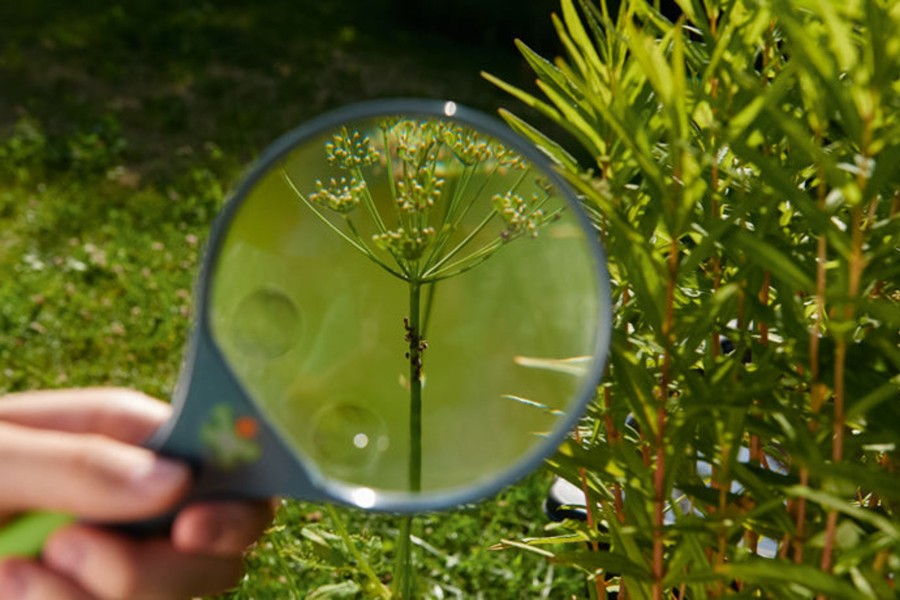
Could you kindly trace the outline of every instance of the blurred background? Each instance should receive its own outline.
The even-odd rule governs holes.
[[[414,96],[448,98],[492,113],[508,99],[478,75],[483,69],[526,88],[532,78],[512,42],[518,36],[546,54],[554,54],[551,14],[556,2],[363,0],[264,0],[246,1],[152,0],[30,0],[0,3],[0,393],[35,388],[99,385],[131,386],[165,399],[172,395],[191,321],[193,280],[210,223],[246,166],[276,137],[314,115],[351,102],[383,97]],[[550,477],[542,472],[488,502],[416,520],[414,544],[423,597],[566,597],[584,590],[582,575],[550,565],[541,555],[491,551],[499,540],[540,532],[547,523],[540,508]],[[343,510],[332,516],[321,506],[290,502],[248,561],[248,574],[232,598],[313,598],[366,597],[366,577],[357,558],[335,532],[340,518],[363,557],[386,585],[390,583],[398,526],[396,518]]]
[[[223,1],[141,0],[126,3],[103,0],[36,0],[23,3],[0,2],[0,227],[0,392],[42,386],[112,383],[143,386],[150,392],[167,398],[175,379],[189,312],[193,269],[208,226],[231,186],[262,149],[284,132],[327,109],[366,99],[406,96],[448,98],[492,113],[507,99],[479,76],[482,69],[526,87],[531,78],[512,41],[516,35],[531,36],[543,50],[552,44],[551,2],[532,2],[525,11],[509,2],[450,4],[401,0],[338,0],[323,2],[287,0]]]
[[[127,144],[126,162],[144,168],[171,168],[169,156],[180,146],[211,142],[246,159],[281,132],[326,109],[358,100],[394,96],[447,97],[491,111],[501,96],[478,76],[483,69],[520,83],[527,74],[512,43],[517,35],[543,48],[554,42],[548,13],[557,8],[553,2],[414,2],[409,0],[255,1],[139,0],[135,2],[36,0],[24,3],[4,2],[0,8],[0,132],[6,133],[23,114],[37,119],[52,138],[79,129],[118,126]]]

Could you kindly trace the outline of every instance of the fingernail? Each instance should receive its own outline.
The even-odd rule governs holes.
[[[198,533],[196,543],[199,548],[215,549],[220,544],[223,538],[225,531],[223,524],[214,519],[210,519],[203,523],[203,526]]]
[[[163,458],[157,458],[146,468],[134,474],[133,484],[139,491],[153,493],[161,488],[166,489],[179,486],[185,483],[189,477],[189,469],[183,464]]]
[[[26,597],[28,588],[28,578],[24,568],[21,567],[21,561],[15,560],[0,561],[0,598],[22,598]]]
[[[59,536],[50,539],[44,549],[43,556],[44,560],[55,568],[66,573],[73,573],[77,571],[84,560],[85,550],[82,544],[71,536]]]

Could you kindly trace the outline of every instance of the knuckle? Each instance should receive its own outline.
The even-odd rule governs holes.
[[[71,473],[98,491],[120,491],[127,482],[130,474],[129,465],[132,461],[128,455],[130,449],[119,447],[103,436],[96,434],[87,434],[82,436],[75,450],[61,459],[67,462],[66,467],[71,470]]]
[[[107,569],[95,582],[93,592],[102,600],[132,600],[139,597],[142,590],[139,574],[140,566],[135,554],[126,547],[119,549],[120,554],[116,558],[115,568]]]
[[[115,577],[109,577],[104,584],[104,588],[99,591],[102,600],[132,600],[138,598],[141,591],[138,580],[136,566],[132,563],[128,563],[128,565],[120,570]]]

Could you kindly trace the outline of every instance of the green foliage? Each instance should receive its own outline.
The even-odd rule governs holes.
[[[540,507],[547,485],[547,473],[539,473],[482,505],[462,507],[454,512],[416,516],[412,529],[413,556],[418,598],[479,598],[503,600],[509,598],[568,598],[582,596],[584,588],[583,581],[570,575],[570,570],[548,562],[539,554],[499,552],[495,544],[503,540],[541,535],[544,525]],[[394,558],[401,540],[402,518],[347,509],[326,509],[319,505],[289,502],[281,507],[276,521],[248,558],[247,573],[240,587],[227,598],[385,598],[385,589],[393,585]],[[346,538],[339,533],[344,527],[348,533]]]
[[[515,52],[457,43],[400,26],[391,16],[392,0],[338,0],[317,3],[282,0],[199,2],[160,0],[131,2],[32,0],[26,3],[0,3],[0,393],[37,388],[112,384],[133,387],[164,399],[173,392],[188,335],[196,266],[210,223],[243,167],[271,140],[306,119],[336,105],[378,96],[451,97],[458,102],[487,109],[496,104],[499,93],[478,81],[477,68],[488,66],[517,76]],[[580,578],[533,555],[517,555],[489,550],[499,539],[541,535],[545,522],[540,506],[549,478],[544,472],[483,505],[424,517],[414,526],[414,566],[421,595],[448,598],[572,597],[584,591]],[[371,582],[321,506],[285,502],[275,525],[247,558],[247,576],[228,598],[367,597]],[[360,555],[387,581],[396,552],[397,518],[337,509]]]
[[[77,170],[30,185],[12,185],[0,188],[0,226],[4,232],[0,246],[0,363],[2,367],[1,391],[14,391],[38,386],[49,387],[110,384],[134,386],[137,381],[148,392],[165,398],[171,389],[188,332],[193,280],[208,222],[221,203],[221,162],[208,158],[206,167],[196,164],[163,188],[143,187],[136,189],[123,166],[98,175]],[[41,172],[35,168],[23,171],[29,180]]]
[[[583,0],[563,0],[561,16],[552,18],[566,56],[550,62],[518,43],[535,74],[542,98],[490,75],[486,77],[563,129],[579,148],[577,154],[507,110],[503,118],[552,157],[591,210],[610,257],[615,299],[615,329],[610,369],[579,435],[552,463],[565,478],[586,487],[598,529],[571,526],[580,535],[551,553],[550,559],[579,567],[592,579],[594,595],[617,589],[637,598],[718,596],[734,589],[755,597],[892,597],[900,567],[900,489],[897,484],[900,437],[900,62],[900,4],[883,0],[677,0],[685,16],[673,24],[645,0],[623,0],[618,11]],[[583,538],[609,545],[609,554],[583,551]]]

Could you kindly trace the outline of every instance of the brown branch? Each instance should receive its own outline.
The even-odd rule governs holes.
[[[661,378],[658,393],[656,427],[654,449],[655,458],[654,477],[654,521],[652,547],[652,571],[653,579],[652,596],[654,600],[661,600],[663,596],[662,582],[665,574],[663,527],[666,497],[665,490],[665,452],[666,406],[669,393],[671,365],[671,337],[674,324],[674,302],[678,263],[679,243],[676,235],[672,235],[668,259],[668,275],[664,321],[662,325],[662,335],[665,346],[662,363]]]
[[[596,507],[587,480],[587,469],[579,466],[578,470],[581,489],[584,496],[586,509],[586,522],[592,536],[596,536],[597,528]],[[594,579],[598,598],[606,599],[607,595],[605,581],[605,575],[601,572],[595,572]],[[590,547],[593,552],[600,552],[599,541],[595,537],[591,540]],[[575,441],[580,447],[582,443],[582,439],[577,425],[574,430]]]

